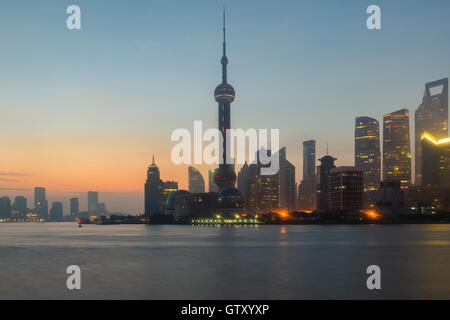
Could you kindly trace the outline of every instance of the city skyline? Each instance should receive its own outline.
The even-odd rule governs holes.
[[[6,88],[10,89],[1,99],[2,104],[11,106],[6,112],[6,117],[23,124],[23,130],[11,136],[13,128],[9,123],[2,122],[1,133],[7,136],[5,157],[0,163],[0,194],[10,196],[25,195],[30,199],[34,186],[46,186],[48,204],[63,199],[68,213],[68,199],[91,190],[99,190],[112,211],[143,212],[142,186],[145,181],[143,173],[151,162],[151,155],[156,154],[162,180],[178,180],[181,189],[187,189],[186,166],[175,166],[170,161],[170,149],[158,144],[169,144],[169,130],[180,127],[190,128],[195,120],[203,120],[211,127],[215,127],[217,107],[210,95],[217,81],[217,34],[220,27],[217,23],[216,9],[210,4],[200,11],[201,23],[212,26],[210,31],[196,31],[195,44],[186,48],[189,60],[200,73],[195,79],[199,86],[190,84],[186,90],[194,89],[195,94],[179,93],[181,98],[188,95],[187,110],[179,120],[170,111],[177,112],[180,108],[169,108],[170,120],[159,109],[167,104],[181,104],[178,97],[174,97],[165,90],[160,94],[152,92],[148,96],[142,93],[156,81],[148,71],[148,64],[140,69],[122,62],[118,66],[123,70],[129,70],[125,77],[142,80],[138,89],[123,88],[116,103],[106,94],[120,83],[113,81],[97,82],[98,96],[89,91],[82,81],[81,73],[76,75],[77,80],[69,80],[65,87],[57,86],[54,93],[39,85],[29,93],[37,100],[32,105],[24,98],[15,96],[19,78],[43,67],[57,67],[63,62],[57,59],[54,65],[45,59],[28,62],[29,70],[18,70]],[[300,142],[312,138],[317,141],[317,159],[326,154],[324,145],[329,144],[331,154],[338,158],[337,166],[353,164],[353,122],[357,116],[371,116],[381,123],[383,114],[405,107],[411,116],[421,103],[424,83],[446,77],[450,72],[448,60],[426,61],[426,54],[408,53],[408,58],[426,65],[415,73],[409,69],[384,84],[379,77],[389,70],[390,62],[374,57],[378,50],[363,59],[344,63],[353,74],[366,59],[382,65],[381,72],[369,67],[368,72],[375,76],[375,80],[368,79],[367,87],[355,86],[362,91],[355,94],[354,82],[349,82],[347,91],[337,94],[341,87],[337,82],[329,92],[313,99],[309,85],[322,83],[316,77],[325,70],[321,69],[314,73],[307,69],[302,72],[303,62],[292,65],[302,76],[298,79],[277,61],[283,54],[272,51],[249,62],[249,57],[260,53],[259,47],[264,41],[255,40],[255,47],[242,44],[243,38],[261,34],[243,15],[250,9],[235,2],[229,6],[229,18],[233,21],[245,19],[245,36],[239,35],[238,22],[230,23],[233,51],[232,82],[239,87],[239,95],[233,105],[232,120],[233,127],[254,127],[281,128],[281,146],[287,146],[287,158],[297,167],[296,182],[300,182],[302,174]],[[265,74],[255,66],[261,59],[270,57],[275,65],[270,67],[265,75],[284,79],[281,94],[270,90],[270,84],[250,83]],[[361,45],[366,44],[362,35],[381,45],[390,39],[407,31],[388,24],[398,33],[373,36],[365,30],[356,31]],[[163,77],[166,81],[188,79],[192,76],[190,67],[182,66],[176,74],[171,70]],[[92,41],[93,36],[83,30],[77,35],[62,33],[55,33],[55,39],[64,36],[79,44],[83,35]],[[135,113],[128,118],[134,127],[118,122],[125,114],[121,105],[131,104]],[[76,57],[65,51],[68,60],[72,59],[79,68],[82,61],[91,65],[89,56]],[[274,38],[283,30],[292,33],[284,27],[276,25],[272,34],[267,26],[263,26],[264,34]],[[157,119],[167,127],[163,129],[153,121],[151,126],[144,126],[137,118]],[[180,62],[173,56],[163,61],[165,66],[180,67]],[[324,81],[329,84],[343,71],[333,70]],[[63,75],[55,72],[54,77],[43,76],[44,83],[50,84]],[[300,48],[296,46],[284,54],[302,56]],[[263,86],[267,101],[261,100],[256,90],[258,86]],[[448,45],[441,45],[439,54],[446,57],[450,51]],[[443,4],[423,11],[430,14],[449,5]],[[304,59],[310,58],[314,50],[306,44]],[[297,90],[310,98],[298,101],[294,97]],[[345,61],[350,55],[345,50],[335,53]],[[75,84],[75,99],[82,98],[79,103],[68,98]],[[204,178],[211,166],[198,166]],[[414,137],[414,124],[410,116],[410,137]],[[331,63],[335,57],[321,55],[325,62]],[[324,120],[328,128],[312,128]],[[95,112],[87,108],[98,102],[99,108]],[[213,17],[205,17],[206,10],[215,10]],[[279,118],[273,116],[272,106],[277,106]],[[96,7],[80,2],[86,11]],[[352,3],[350,11],[364,7]],[[393,54],[401,54],[403,50],[395,46]],[[48,50],[38,46],[38,53],[42,55]],[[2,53],[3,57],[15,63],[8,53]],[[400,9],[396,5],[385,4],[386,8]],[[351,27],[341,22],[342,32]],[[312,3],[297,8],[315,8]],[[407,38],[410,47],[417,39]],[[61,157],[47,157],[56,151]],[[98,58],[101,52],[97,46],[94,51]],[[108,71],[109,64],[105,62],[101,67]],[[412,9],[419,10],[421,5],[413,4]],[[10,36],[5,42],[15,45]],[[299,43],[314,38],[299,38]],[[139,99],[135,100],[132,93],[139,93]],[[347,103],[347,109],[335,111]],[[417,42],[418,51],[425,44]],[[441,36],[441,31],[434,31],[433,35]],[[6,75],[12,75],[12,70],[7,68]],[[144,110],[149,102],[151,112]],[[319,118],[315,108],[322,109]],[[22,87],[30,89],[26,80]],[[283,10],[277,9],[274,14],[281,14]],[[91,28],[99,27],[95,24],[87,25]],[[159,100],[154,104],[154,93]],[[14,4],[7,9],[15,11]],[[268,12],[263,12],[264,17],[270,16]],[[256,110],[256,103],[263,107]],[[77,115],[83,110],[83,118]],[[65,105],[58,110],[57,104]],[[127,35],[130,27],[122,33]],[[37,34],[44,29],[37,28]],[[35,114],[41,121],[36,122]],[[401,63],[400,69],[407,67]],[[310,84],[305,85],[306,78]],[[328,30],[335,35],[336,31]]]

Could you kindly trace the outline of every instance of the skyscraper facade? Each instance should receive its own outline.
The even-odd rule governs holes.
[[[435,186],[437,187],[450,188],[450,138],[447,138],[438,140],[426,131],[422,136],[422,175],[421,179],[423,187]]]
[[[375,119],[368,117],[357,117],[355,124],[355,166],[362,169],[364,173],[364,191],[378,190],[380,186],[381,172],[381,162],[380,141],[379,122]]]
[[[416,111],[415,114],[415,185],[421,185],[422,173],[422,166],[421,162],[422,158],[422,135],[426,132],[434,137],[434,139],[440,140],[448,137],[448,78],[443,79],[432,82],[426,84],[425,91],[422,103]],[[436,88],[441,88],[441,90],[434,94],[431,90]]]
[[[46,189],[41,187],[35,187],[34,191],[35,197],[35,212],[39,217],[41,219],[48,219],[48,203],[46,199]]]
[[[303,142],[303,178],[299,186],[298,191],[298,207],[300,210],[313,211],[316,209],[317,205],[316,192],[317,194],[317,187],[315,171],[316,167],[316,141],[310,140]]]
[[[71,198],[70,201],[70,212],[72,216],[78,213],[79,213],[79,198]]]
[[[338,167],[330,170],[329,175],[329,211],[342,211],[352,213],[359,213],[359,211],[363,209],[364,201],[364,186],[363,181],[364,177],[364,173],[362,169],[354,167]]]
[[[203,177],[199,170],[194,167],[190,166],[188,169],[188,189],[190,193],[204,193],[205,191],[205,182]]]
[[[99,198],[98,196],[98,192],[94,191],[89,191],[88,194],[88,212],[90,217],[96,216],[99,214],[98,211],[98,202]]]
[[[335,168],[335,162],[337,159],[329,155],[327,155],[318,160],[321,162],[319,172],[320,170],[320,180],[317,201],[317,207],[318,211],[323,212],[328,212],[330,209],[330,181],[329,177],[331,169]]]
[[[411,165],[410,144],[409,121],[409,113],[407,109],[403,109],[384,116],[383,137],[383,174],[384,180],[399,180],[401,183],[401,188],[405,190],[411,185]]]
[[[303,143],[303,179],[307,179],[312,177],[315,175],[316,163],[316,141],[314,140],[309,140],[304,142]]]
[[[295,211],[296,197],[295,167],[294,165],[287,160],[286,152],[286,148],[284,146],[279,152],[279,180],[280,186],[279,190],[280,194],[280,208],[286,209],[290,212]]]
[[[250,164],[248,171],[248,188],[246,201],[248,210],[253,213],[264,214],[280,208],[280,173],[278,172],[272,175],[261,175],[261,168],[270,166],[270,164],[263,165],[259,160],[261,150],[259,150],[256,155],[254,163]],[[271,157],[271,151],[267,149],[267,156]]]

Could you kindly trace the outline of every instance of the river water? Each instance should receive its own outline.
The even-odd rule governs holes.
[[[450,225],[296,226],[218,227],[192,226],[160,226],[130,225],[108,226],[86,225],[79,229],[75,223],[11,224],[0,224],[0,299],[379,299],[450,299]],[[66,286],[66,267],[77,264],[81,269],[81,290],[69,291]],[[371,291],[366,288],[367,268],[370,264],[381,267],[381,290]]]

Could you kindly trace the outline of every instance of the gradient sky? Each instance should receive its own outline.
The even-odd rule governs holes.
[[[84,209],[87,190],[100,190],[100,201],[106,201],[109,211],[143,211],[143,188],[147,167],[154,153],[163,179],[179,181],[182,188],[187,188],[187,166],[174,166],[170,160],[170,133],[177,128],[192,128],[194,120],[203,120],[206,128],[217,126],[217,106],[213,98],[213,90],[220,81],[221,33],[221,7],[226,4],[228,14],[229,82],[236,88],[236,100],[232,106],[232,128],[280,128],[281,144],[287,146],[288,158],[297,166],[297,181],[302,176],[300,145],[305,138],[316,138],[318,156],[324,155],[327,141],[330,153],[338,158],[337,165],[353,165],[354,117],[366,115],[382,120],[383,114],[407,107],[412,113],[420,104],[426,82],[450,76],[450,1],[397,0],[257,1],[243,0],[143,1],[79,0],[32,1],[16,0],[0,3],[0,110],[0,195],[27,195],[32,208],[32,187],[46,186],[49,201],[64,201],[67,215],[69,197],[80,195]],[[383,31],[369,31],[366,27],[366,8],[371,4],[381,5]],[[66,27],[66,7],[72,4],[80,5],[82,12],[82,31],[69,31]],[[206,177],[207,167],[200,167]]]

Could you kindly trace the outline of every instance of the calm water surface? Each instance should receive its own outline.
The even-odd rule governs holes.
[[[0,224],[0,299],[174,299],[381,299],[406,299],[433,298],[450,299],[450,225],[363,226],[270,226],[227,228],[182,226],[147,226],[135,225],[105,226],[87,225],[80,229],[74,223],[44,224]],[[366,268],[374,263],[382,268],[382,291],[368,291],[366,287]],[[67,291],[65,269],[70,265],[79,265],[82,271],[82,291]]]

